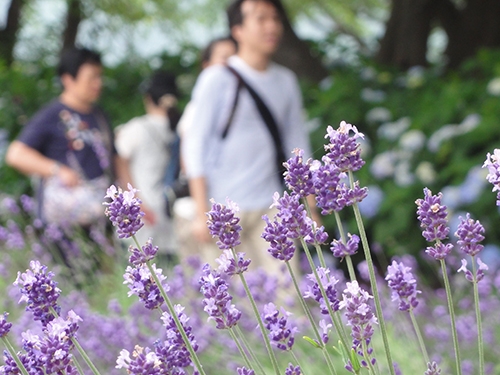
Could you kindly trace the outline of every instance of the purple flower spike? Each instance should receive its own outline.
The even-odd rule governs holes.
[[[9,332],[13,324],[7,321],[7,316],[10,315],[6,312],[3,313],[5,314],[1,314],[0,317],[0,338],[6,336]]]
[[[304,152],[302,149],[296,149],[292,152],[296,155],[283,164],[287,169],[284,175],[285,182],[290,190],[295,194],[303,198],[314,193],[313,176],[311,170],[312,159],[308,159],[304,164],[303,156]]]
[[[127,350],[123,349],[120,354],[116,362],[117,364],[114,368],[120,369],[125,368],[129,374],[153,375],[161,373],[160,367],[162,363],[154,351],[153,353],[149,348],[145,349],[137,345],[135,346],[132,358]]]
[[[128,266],[124,275],[124,284],[128,284],[129,290],[128,295],[129,297],[134,294],[138,296],[144,303],[146,308],[151,309],[155,309],[160,307],[164,301],[159,288],[156,284],[146,264],[141,264],[135,267]],[[156,265],[152,263],[152,267],[165,291],[168,292],[169,288],[168,285],[162,282],[167,279],[162,273],[162,269],[156,269]]]
[[[458,272],[464,272],[465,276],[466,279],[471,282],[479,282],[483,279],[485,275],[484,271],[486,271],[489,269],[487,265],[481,261],[482,260],[478,257],[477,259],[478,267],[475,280],[474,281],[474,276],[472,272],[471,271],[467,269],[467,260],[462,258],[461,262],[462,266],[456,271]],[[473,260],[474,262],[474,257]]]
[[[479,253],[483,248],[484,246],[479,243],[484,240],[483,234],[485,230],[479,221],[471,219],[468,212],[465,219],[459,216],[460,223],[456,232],[455,231],[455,236],[459,238],[457,242],[462,251],[469,255],[473,257]]]
[[[340,309],[345,308],[345,315],[347,319],[347,325],[352,327],[353,349],[359,349],[364,341],[368,345],[374,332],[373,325],[378,324],[377,320],[368,301],[373,298],[369,293],[359,287],[358,281],[347,282],[347,287],[344,291],[343,295],[343,299],[340,303]]]
[[[436,362],[431,362],[427,363],[427,369],[424,374],[425,375],[440,375],[441,373],[441,371],[438,366]]]
[[[300,197],[295,194],[288,194],[286,191],[281,198],[277,192],[273,196],[273,203],[270,207],[276,207],[278,210],[277,218],[280,219],[282,224],[287,230],[287,236],[290,238],[296,239],[300,237],[305,237],[311,233],[311,223],[308,219],[307,213],[304,205],[300,203]]]
[[[487,167],[489,173],[486,178],[493,186],[492,192],[497,191],[497,200],[496,205],[500,207],[500,163],[499,165],[500,157],[500,149],[495,149],[493,155],[488,152],[487,157],[482,167],[484,168]]]
[[[293,366],[293,364],[289,363],[289,365],[285,370],[285,375],[302,375],[302,372],[300,366]]]
[[[349,238],[346,244],[339,240],[334,239],[331,244],[330,248],[334,256],[339,258],[343,258],[346,256],[351,256],[357,253],[358,248],[360,239],[356,234],[353,235],[349,234],[348,235]]]
[[[212,199],[212,210],[207,213],[208,219],[207,223],[211,235],[218,238],[217,245],[221,250],[230,249],[240,244],[240,233],[242,228],[239,224],[240,219],[234,215],[240,210],[235,203],[227,199],[227,206],[217,203]]]
[[[217,329],[225,329],[230,328],[237,324],[241,316],[241,311],[237,310],[231,302],[233,297],[228,292],[229,287],[227,283],[216,270],[210,270],[210,266],[207,263],[203,268],[199,283],[201,292],[204,296],[203,302],[204,306],[204,311],[208,313],[210,319],[215,320]]]
[[[441,192],[437,195],[432,195],[432,192],[428,188],[424,188],[424,199],[418,199],[416,200],[418,220],[420,221],[420,225],[423,230],[422,235],[429,242],[446,239],[450,230],[447,224],[447,217],[446,206],[441,205],[442,194]]]
[[[292,349],[294,342],[294,337],[298,327],[293,327],[288,319],[291,313],[281,309],[282,316],[280,317],[280,312],[273,303],[269,303],[264,306],[263,312],[261,315],[266,328],[269,332],[268,336],[272,344],[279,349],[286,351]]]
[[[339,301],[335,287],[339,280],[330,274],[330,269],[321,267],[317,267],[317,272],[319,280],[324,290],[331,308],[334,312],[339,310]],[[322,315],[328,315],[329,311],[320,289],[318,281],[313,273],[308,275],[307,274],[307,279],[312,282],[312,285],[308,284],[303,298],[312,298],[319,302]]]
[[[363,134],[359,132],[355,126],[342,121],[338,129],[334,130],[331,126],[328,126],[325,138],[329,138],[330,142],[325,148],[327,155],[333,162],[336,165],[344,172],[351,171],[358,171],[365,163],[361,158],[360,153],[361,153],[359,145],[357,141],[358,138],[364,138]],[[351,131],[355,134],[350,135]]]
[[[266,222],[266,226],[261,237],[269,243],[269,247],[268,252],[275,258],[286,262],[287,261],[291,260],[295,252],[295,246],[293,241],[288,236],[288,232],[287,228],[283,223],[276,220],[275,219],[272,223],[266,215],[261,218]]]
[[[14,285],[21,288],[22,297],[19,302],[27,302],[26,311],[31,311],[34,316],[34,320],[40,320],[44,327],[55,318],[50,309],[53,308],[58,314],[60,311],[60,307],[57,302],[61,292],[56,282],[52,280],[54,276],[54,272],[47,272],[47,267],[41,264],[37,261],[30,261],[30,268],[24,274],[19,272]]]
[[[129,183],[128,185],[128,191],[123,192],[121,188],[117,188],[112,184],[108,189],[105,198],[111,199],[111,202],[104,202],[103,205],[106,205],[105,213],[109,218],[113,226],[117,227],[117,233],[119,238],[128,238],[133,236],[144,224],[142,220],[143,213],[140,208],[141,200],[134,195],[138,190],[133,188]]]
[[[448,244],[444,244],[440,242],[439,242],[434,245],[435,246],[430,246],[426,248],[425,252],[430,256],[436,260],[444,260],[451,251],[453,248],[453,244],[449,243]]]
[[[416,280],[411,272],[411,268],[405,266],[402,262],[398,263],[394,261],[388,267],[388,272],[385,280],[387,280],[388,284],[392,291],[391,300],[399,302],[399,310],[404,311],[409,311],[418,305],[417,295],[422,292],[416,289]]]
[[[242,368],[237,368],[237,371],[238,375],[254,375],[254,370],[250,369],[248,369],[245,367],[240,367]]]
[[[131,254],[129,258],[129,262],[134,265],[138,265],[143,264],[153,259],[156,255],[158,251],[158,246],[153,246],[152,242],[152,238],[149,238],[145,245],[142,247],[142,251],[132,246],[129,247],[129,251]]]
[[[244,258],[245,253],[237,253],[237,259],[234,258],[232,250],[223,250],[223,253],[215,260],[219,265],[218,269],[222,272],[229,276],[240,274],[247,271],[252,260]]]
[[[321,337],[323,344],[327,344],[329,340],[329,333],[333,325],[331,324],[333,323],[328,323],[323,319],[322,318],[319,322],[319,327],[321,328],[322,332]]]

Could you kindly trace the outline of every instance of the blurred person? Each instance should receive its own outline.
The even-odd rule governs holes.
[[[160,70],[153,73],[149,79],[142,84],[143,101],[146,114],[134,118],[117,128],[116,135],[116,146],[118,153],[125,161],[125,171],[126,178],[138,191],[138,195],[142,201],[142,209],[145,213],[144,220],[144,227],[136,233],[136,237],[141,245],[145,244],[148,239],[152,236],[154,245],[159,247],[159,254],[171,258],[174,253],[175,243],[172,219],[167,215],[165,199],[163,193],[165,172],[171,158],[171,146],[175,138],[176,127],[180,116],[177,106],[178,92],[174,74]]]
[[[226,197],[237,203],[240,209],[242,232],[238,251],[245,252],[252,261],[252,267],[262,267],[270,273],[274,273],[281,269],[282,262],[272,260],[267,251],[268,245],[261,237],[265,224],[261,216],[267,214],[272,218],[275,211],[270,209],[273,193],[283,191],[282,171],[277,162],[278,149],[269,128],[268,122],[260,112],[249,90],[242,86],[239,76],[251,86],[268,108],[277,125],[282,151],[288,158],[296,147],[304,149],[306,155],[310,155],[310,147],[303,116],[302,98],[296,76],[288,69],[271,61],[272,56],[278,47],[283,31],[284,10],[277,0],[236,0],[228,6],[227,13],[231,35],[237,44],[237,53],[226,60],[229,67],[218,65],[210,66],[202,72],[195,85],[191,100],[194,106],[192,128],[186,133],[182,153],[190,188],[190,192],[196,206],[195,218],[192,224],[192,233],[199,242],[212,245],[206,247],[201,254],[202,259],[215,265],[214,259],[220,255],[220,250],[214,248],[206,223],[206,214],[210,209],[209,199],[214,198],[216,202],[226,204]]]
[[[38,200],[38,217],[46,224],[55,224],[62,228],[69,227],[78,227],[91,236],[92,224],[101,223],[105,227],[107,222],[102,205],[103,198],[109,185],[115,182],[115,173],[120,175],[123,165],[115,150],[113,133],[106,117],[96,103],[101,94],[103,69],[100,54],[85,48],[74,48],[63,51],[57,70],[62,87],[62,93],[36,113],[23,128],[18,138],[9,145],[5,158],[6,163],[26,175],[40,177],[36,193]],[[57,244],[59,255],[68,266],[68,254],[69,238],[63,238]]]
[[[186,260],[190,257],[209,252],[209,250],[204,250],[206,243],[198,241],[193,235],[192,224],[196,218],[196,206],[192,197],[188,196],[183,198],[177,199],[174,206],[174,219],[175,227],[178,243],[178,253],[182,260]],[[201,68],[204,69],[217,64],[225,65],[228,58],[236,53],[236,45],[233,39],[229,37],[221,37],[211,41],[201,53]],[[186,106],[178,126],[178,133],[182,141],[185,134],[193,125],[194,105],[191,100]]]

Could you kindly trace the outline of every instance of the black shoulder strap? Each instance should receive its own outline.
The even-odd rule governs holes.
[[[262,118],[268,129],[272,137],[276,152],[276,163],[279,173],[282,174],[285,170],[283,164],[286,160],[280,133],[276,122],[268,107],[257,93],[241,76],[234,68],[228,66],[227,68],[235,75],[238,80],[238,87],[234,105],[229,119],[231,121],[234,114],[239,94],[240,87],[245,87],[253,99]],[[224,131],[223,136],[227,135],[231,122],[228,122]]]

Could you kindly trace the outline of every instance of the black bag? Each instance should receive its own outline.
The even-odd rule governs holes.
[[[284,181],[282,177],[286,169],[284,163],[286,160],[282,141],[277,124],[272,114],[267,106],[257,93],[241,76],[233,67],[227,66],[228,70],[237,78],[238,84],[236,93],[231,112],[226,125],[223,131],[222,136],[223,140],[227,136],[232,122],[239,97],[240,90],[244,87],[249,92],[255,103],[260,114],[270,133],[274,143],[276,156],[275,159],[276,167],[279,174],[281,183],[284,184]]]
[[[170,158],[165,174],[164,183],[164,196],[166,201],[166,205],[165,209],[168,216],[172,218],[173,212],[173,206],[176,199],[189,196],[189,186],[187,177],[181,172],[180,159],[180,137],[176,134],[172,142],[169,144]]]

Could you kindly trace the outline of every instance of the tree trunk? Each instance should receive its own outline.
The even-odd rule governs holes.
[[[380,63],[387,65],[393,65],[403,69],[418,65],[424,66],[427,65],[426,55],[427,49],[427,40],[431,31],[432,13],[432,5],[435,0],[393,0],[391,14],[386,26],[386,32],[380,43],[380,48],[376,60]]]
[[[4,59],[7,65],[10,66],[13,61],[13,52],[15,45],[18,31],[20,27],[20,17],[22,9],[25,3],[25,0],[12,0],[8,10],[7,20],[5,28],[2,30],[0,30],[0,58]]]
[[[285,13],[285,17],[283,21],[284,29],[284,34],[280,46],[276,52],[273,60],[282,65],[286,66],[301,78],[305,78],[314,82],[319,82],[329,74],[322,63],[320,57],[312,55],[311,50],[305,41],[299,39],[292,28],[289,20]]]
[[[81,0],[68,0],[68,10],[66,16],[66,25],[65,29],[63,33],[63,42],[62,51],[75,46],[76,39],[80,22],[82,21],[83,15],[81,7]]]
[[[496,48],[500,47],[500,2],[497,0],[469,0],[466,5],[462,10],[453,12],[451,9],[452,5],[440,7],[438,12],[437,17],[445,30],[448,37],[448,44],[445,52],[448,58],[448,67],[453,68],[457,67],[468,58],[473,56],[482,48]]]
[[[461,10],[450,0],[393,0],[391,14],[386,26],[386,32],[380,43],[380,47],[376,59],[379,63],[394,66],[401,69],[406,69],[415,65],[426,65],[427,42],[432,26],[438,24],[442,26],[448,38],[448,44],[445,52],[448,68],[456,68],[466,59],[475,55],[481,47],[500,47],[500,0],[468,0]]]

